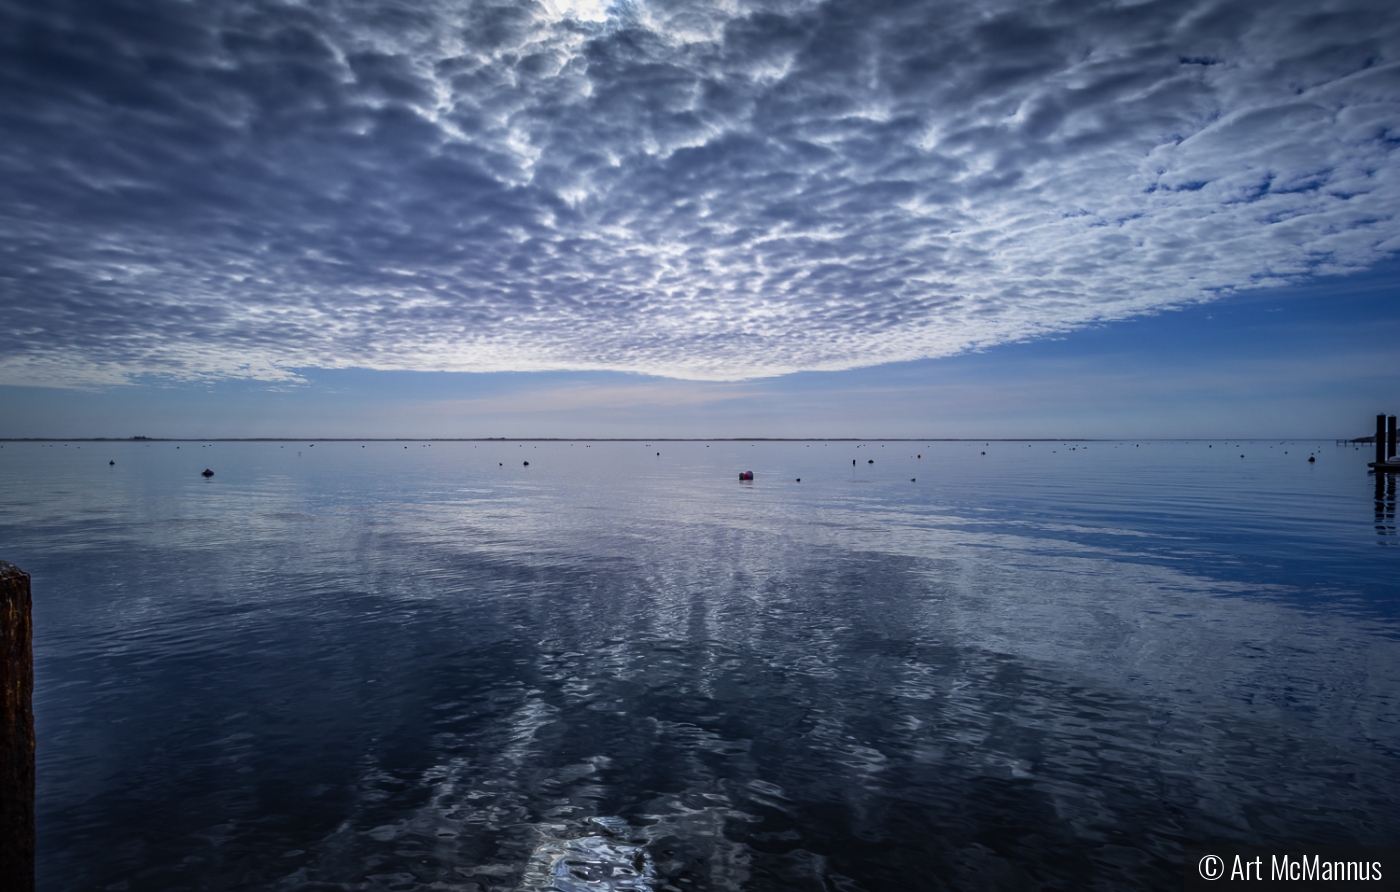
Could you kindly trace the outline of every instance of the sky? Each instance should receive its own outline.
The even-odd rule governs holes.
[[[1399,410],[1400,310],[1400,12],[1393,2],[879,2],[875,0],[526,0],[0,1],[0,437],[50,436],[1303,437],[1364,436],[1377,412]]]

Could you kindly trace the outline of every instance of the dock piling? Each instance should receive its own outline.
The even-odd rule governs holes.
[[[1388,420],[1388,449],[1387,460],[1392,457],[1397,455],[1397,417],[1392,415]]]
[[[1378,464],[1385,463],[1387,456],[1386,415],[1381,414],[1376,416],[1375,451],[1375,462]]]
[[[35,832],[35,741],[32,705],[33,683],[32,608],[30,576],[13,565],[0,560],[0,888],[9,892],[34,892]]]

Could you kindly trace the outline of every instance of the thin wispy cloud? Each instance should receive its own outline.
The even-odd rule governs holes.
[[[607,369],[719,381],[935,357],[1207,299],[1221,292],[1366,267],[1400,249],[1400,17],[1392,3],[1259,3],[714,2],[186,2],[0,4],[0,314],[0,382],[87,385],[153,375],[291,380],[305,367],[461,370]]]

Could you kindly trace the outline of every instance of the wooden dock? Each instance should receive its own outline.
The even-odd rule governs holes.
[[[1367,465],[1376,473],[1400,473],[1400,457],[1397,457],[1397,417],[1381,414],[1376,416],[1376,432],[1374,437],[1375,451],[1375,460]]]

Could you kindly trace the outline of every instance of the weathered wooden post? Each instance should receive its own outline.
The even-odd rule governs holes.
[[[1388,452],[1387,459],[1397,455],[1397,420],[1396,416],[1390,416],[1388,420]]]
[[[1386,430],[1386,415],[1381,414],[1376,417],[1375,448],[1375,460],[1378,464],[1386,462],[1387,441]]]
[[[0,560],[0,890],[7,892],[31,892],[34,888],[35,823],[35,742],[32,703],[33,681],[31,592],[29,575],[13,565]]]

